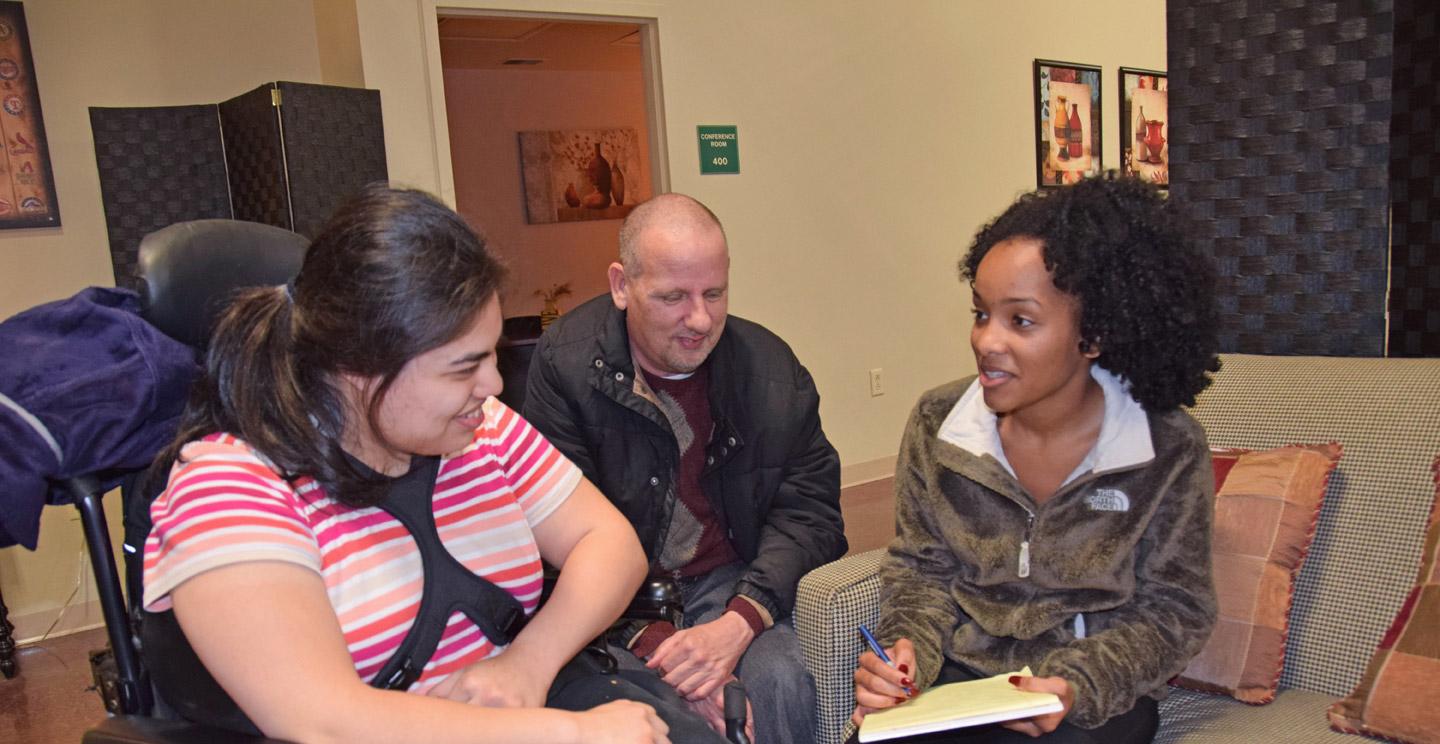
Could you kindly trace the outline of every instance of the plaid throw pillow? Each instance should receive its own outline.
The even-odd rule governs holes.
[[[1320,445],[1296,445],[1261,451],[1230,449],[1212,451],[1216,488],[1212,559],[1219,614],[1215,629],[1207,644],[1174,682],[1183,687],[1231,696],[1246,703],[1261,704],[1272,702],[1283,666],[1288,618],[1295,576],[1310,545],[1328,479],[1342,452],[1338,442]]]
[[[1333,704],[1327,712],[1332,729],[1418,744],[1440,742],[1440,638],[1440,503],[1432,508],[1422,552],[1419,576],[1394,620],[1371,659],[1359,684],[1349,696]],[[1431,467],[1437,486],[1436,499],[1440,502],[1440,456]]]

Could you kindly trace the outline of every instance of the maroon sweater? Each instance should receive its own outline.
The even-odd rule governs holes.
[[[709,383],[709,365],[702,365],[689,378],[667,379],[651,375],[646,380],[675,433],[680,455],[677,482],[678,492],[665,542],[657,559],[657,568],[678,577],[698,576],[740,559],[727,539],[724,522],[701,489],[700,479],[705,463],[705,452],[713,427],[708,395]],[[652,624],[635,637],[630,648],[639,656],[646,657],[664,640],[677,631],[672,624],[663,621]],[[733,597],[726,608],[740,613],[757,636],[764,628],[764,622],[754,605],[739,597]]]

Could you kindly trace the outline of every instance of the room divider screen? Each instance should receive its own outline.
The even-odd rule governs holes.
[[[140,240],[149,233],[176,222],[212,218],[229,218],[270,224],[312,237],[332,210],[359,186],[388,178],[379,91],[281,81],[268,84],[220,103],[182,106],[89,109],[116,286],[136,287],[135,267]]]

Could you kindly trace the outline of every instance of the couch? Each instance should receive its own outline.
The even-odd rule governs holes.
[[[1260,449],[1298,443],[1340,442],[1345,450],[1328,483],[1310,551],[1295,579],[1284,664],[1275,701],[1254,707],[1227,697],[1171,687],[1161,706],[1160,742],[1358,742],[1364,740],[1329,729],[1326,708],[1355,686],[1415,578],[1427,517],[1436,493],[1429,466],[1440,453],[1440,359],[1393,359],[1222,355],[1223,366],[1191,412],[1203,426],[1212,446]],[[795,623],[817,690],[817,744],[838,744],[848,735],[847,722],[854,705],[852,673],[863,645],[856,629],[860,623],[873,624],[878,614],[878,568],[883,549],[845,557],[808,573],[799,584]]]

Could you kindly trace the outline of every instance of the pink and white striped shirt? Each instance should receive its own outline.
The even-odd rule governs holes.
[[[152,504],[153,527],[144,550],[144,606],[150,611],[170,609],[170,591],[186,580],[210,568],[252,561],[283,561],[311,568],[322,576],[359,676],[368,683],[399,645],[418,613],[422,583],[421,558],[410,533],[394,518],[376,507],[355,509],[338,503],[308,476],[287,483],[267,460],[231,434],[216,434],[186,445],[164,493]],[[440,540],[459,562],[516,596],[528,615],[535,610],[541,593],[542,565],[532,530],[565,501],[580,481],[580,471],[514,411],[492,397],[484,403],[485,420],[468,447],[441,460],[432,497]],[[456,670],[500,652],[471,621],[458,612],[450,618],[439,646],[410,692],[423,693]]]

